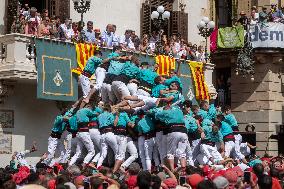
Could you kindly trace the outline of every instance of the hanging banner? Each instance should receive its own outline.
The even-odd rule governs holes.
[[[243,26],[236,26],[232,27],[220,28],[218,30],[218,35],[217,44],[218,48],[240,48],[244,46],[244,30]]]
[[[191,70],[191,72],[195,87],[195,93],[196,99],[201,100],[209,100],[210,98],[207,85],[206,85],[204,77],[203,67],[203,63],[199,62],[191,61],[189,63]]]
[[[36,51],[37,56],[36,57],[37,73],[38,77],[37,84],[37,98],[56,100],[65,101],[76,101],[78,98],[78,84],[76,78],[72,74],[71,70],[77,67],[76,58],[75,47],[73,44],[69,43],[55,41],[40,39],[35,39]]]
[[[90,57],[94,55],[94,52],[99,48],[95,45],[91,44],[87,44],[79,43],[80,44],[76,44],[76,54],[78,67],[77,68],[72,70],[72,72],[78,74],[79,76],[82,72],[85,66],[87,61]]]
[[[168,76],[170,71],[175,69],[175,59],[168,56],[163,55],[159,55],[155,57],[156,61],[156,63],[158,66],[157,73],[160,75],[164,76]]]
[[[251,25],[250,28],[250,37],[253,49],[254,48],[262,47],[267,48],[284,48],[284,24],[280,23],[274,23],[271,22],[267,23],[260,23],[255,25]]]

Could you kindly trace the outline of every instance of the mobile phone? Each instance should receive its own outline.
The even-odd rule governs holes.
[[[54,168],[54,172],[57,176],[58,174],[58,168],[59,167],[55,166],[54,166],[53,170]]]
[[[89,189],[90,187],[90,178],[88,177],[83,180],[84,185],[84,189]]]
[[[159,164],[158,168],[158,172],[163,172],[163,169]]]
[[[105,182],[103,182],[102,185],[103,185],[103,189],[107,189],[109,185],[109,183]]]
[[[251,177],[251,173],[249,171],[245,171],[244,174],[244,182],[249,183],[250,183]]]
[[[184,176],[180,176],[179,178],[179,182],[182,187],[186,182],[186,177]]]

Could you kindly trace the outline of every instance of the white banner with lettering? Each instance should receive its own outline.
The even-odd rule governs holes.
[[[269,48],[284,48],[284,24],[280,23],[264,23],[262,24],[260,23],[256,25],[250,25],[250,35],[253,49],[254,48],[260,47]]]

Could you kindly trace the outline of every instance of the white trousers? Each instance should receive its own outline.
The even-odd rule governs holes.
[[[66,163],[69,158],[70,158],[72,149],[72,133],[68,133],[65,139],[66,141],[66,147],[64,159],[64,163]]]
[[[123,163],[121,166],[125,168],[126,168],[139,157],[138,156],[137,148],[131,137],[128,137],[127,135],[127,146],[126,150],[130,155]]]
[[[96,153],[92,161],[93,162],[97,163],[98,160],[100,156],[101,147],[100,143],[101,137],[101,135],[98,129],[96,129],[92,128],[94,129],[89,129],[90,136],[92,141],[94,145],[95,151]]]
[[[111,89],[111,84],[109,84],[103,83],[102,86],[101,91],[102,101],[105,103],[109,103],[111,101],[114,105],[116,102],[116,98],[112,90]]]
[[[86,98],[88,95],[91,89],[90,85],[91,85],[90,79],[87,77],[81,74],[79,77],[79,82],[81,86],[83,94],[83,98]]]
[[[127,137],[123,135],[115,135],[116,137],[117,143],[117,147],[118,145],[117,150],[115,156],[116,160],[121,160],[121,161],[125,159],[125,155],[127,146]]]
[[[158,166],[160,163],[158,155],[158,149],[155,143],[155,139],[154,137],[146,140],[144,140],[145,161],[146,163],[146,170],[150,171],[151,172],[152,163],[152,159],[154,159],[155,165],[156,166]]]
[[[76,151],[76,154],[72,157],[74,164],[81,155],[82,151],[82,146],[84,146],[87,150],[87,154],[84,159],[83,163],[87,164],[88,163],[90,162],[95,155],[95,152],[94,145],[91,139],[90,134],[89,132],[78,132],[76,136],[76,137],[78,140]]]
[[[174,157],[181,158],[186,158],[186,150],[188,142],[188,137],[186,133],[178,132],[172,132],[167,135],[167,148],[168,146],[167,153],[167,158],[170,159],[174,159]]]
[[[136,83],[129,83],[128,82],[127,87],[129,91],[131,96],[132,96],[136,95],[138,88],[138,87]]]
[[[97,167],[100,167],[102,164],[107,155],[107,152],[109,147],[113,150],[114,154],[116,154],[118,149],[117,141],[115,136],[114,133],[110,132],[102,134],[101,133],[101,138],[100,142],[101,146],[101,152],[100,157],[97,164]]]
[[[64,158],[65,154],[65,150],[64,145],[62,139],[54,138],[50,136],[48,139],[48,155],[45,161],[46,164],[50,166],[53,166],[55,162],[54,158],[55,156],[56,150],[58,150],[60,154],[59,160],[57,161],[61,162]]]
[[[230,157],[231,155],[235,150],[235,142],[233,141],[229,141],[225,142],[225,157]]]
[[[74,138],[73,139],[73,140],[76,145],[75,153],[71,158],[70,163],[69,161],[69,166],[70,166],[76,163],[77,160],[81,157],[84,146],[84,145],[81,140],[80,140],[76,137]]]
[[[194,166],[194,164],[192,152],[193,152],[189,141],[187,143],[186,152],[186,156],[187,164],[190,165]]]
[[[166,135],[163,135],[163,132],[161,131],[157,132],[156,133],[156,138],[155,136],[156,145],[158,149],[159,154],[162,165],[163,164],[165,163],[164,160],[166,157],[167,152],[166,139]]]
[[[138,145],[139,155],[141,162],[143,170],[147,170],[146,164],[145,151],[144,144],[145,140],[144,136],[140,136],[139,138],[138,136]]]
[[[235,142],[235,151],[233,156],[235,157],[233,158],[240,160],[245,158],[245,156],[241,153],[240,146],[242,142],[242,136],[240,134],[236,134],[235,136],[234,134]]]
[[[216,146],[213,146],[205,144],[201,144],[200,147],[201,156],[196,156],[198,157],[197,159],[200,165],[208,164],[210,165],[213,163],[208,159],[213,158],[214,162],[217,163],[219,161],[223,160],[222,156],[221,155],[218,151]]]
[[[148,96],[146,97],[151,97],[151,95],[149,93],[142,89],[138,89],[137,91],[137,95]]]
[[[100,90],[101,88],[106,75],[106,70],[104,68],[98,67],[95,72],[96,78],[96,82],[95,86],[94,86],[96,90]]]
[[[202,139],[198,139],[194,140],[191,142],[192,146],[192,155],[194,162],[197,156],[200,152],[200,140]]]
[[[119,102],[122,101],[123,98],[127,96],[130,96],[130,94],[129,90],[126,85],[126,84],[120,81],[113,81],[112,84],[111,89],[113,92],[115,96],[118,100]]]

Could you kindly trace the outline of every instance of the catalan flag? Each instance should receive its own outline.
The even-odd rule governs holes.
[[[77,65],[79,66],[75,69],[72,69],[72,72],[78,74],[79,76],[82,72],[85,66],[88,59],[92,56],[93,56],[95,51],[99,49],[98,48],[97,46],[92,44],[91,44],[80,43],[76,44]]]
[[[160,75],[169,75],[169,73],[170,71],[175,69],[175,59],[168,56],[163,55],[159,55],[155,57],[156,60],[156,64],[158,65],[157,73]]]
[[[189,62],[189,67],[190,65],[193,81],[194,79],[195,89],[196,89],[195,92],[196,99],[201,100],[209,100],[210,98],[208,91],[208,88],[205,82],[204,77],[203,67],[203,63],[199,62],[198,62],[193,61]]]

